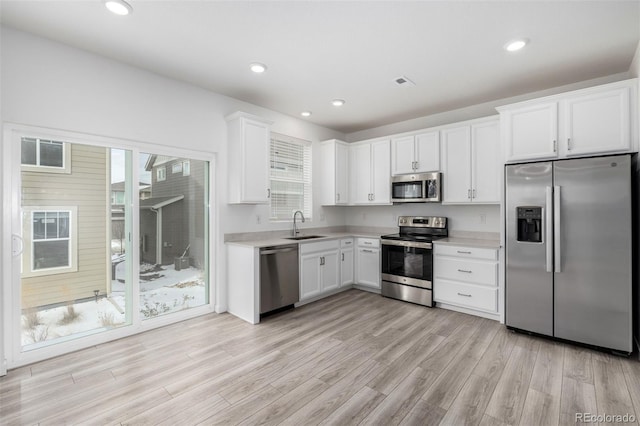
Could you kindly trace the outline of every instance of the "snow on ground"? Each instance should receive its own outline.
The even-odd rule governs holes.
[[[70,305],[78,316],[73,320],[65,323],[65,314],[69,317],[69,307],[65,305],[36,311],[25,312],[22,316],[23,327],[22,344],[26,345],[84,332],[123,325],[125,321],[125,286],[124,282],[125,262],[121,262],[116,267],[116,279],[112,281],[112,297],[99,297],[97,302],[93,300],[75,303]],[[165,266],[142,264],[140,268],[140,311],[144,319],[206,304],[206,290],[202,271],[192,267],[176,271],[173,264]]]

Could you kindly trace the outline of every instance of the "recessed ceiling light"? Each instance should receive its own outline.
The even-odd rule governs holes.
[[[123,16],[130,14],[133,10],[130,4],[123,0],[105,0],[104,3],[106,8],[113,13],[118,15]]]
[[[255,73],[262,73],[266,71],[267,67],[267,66],[261,63],[255,62],[250,64],[250,69]]]
[[[525,47],[528,43],[528,39],[527,39],[521,38],[523,39],[516,39],[511,41],[504,45],[504,49],[510,52],[514,52],[520,50]]]
[[[303,111],[302,113],[301,111],[301,116],[305,117],[309,117],[313,114],[309,111]]]
[[[342,106],[344,105],[346,101],[342,99],[335,99],[332,101],[332,105],[338,107]]]

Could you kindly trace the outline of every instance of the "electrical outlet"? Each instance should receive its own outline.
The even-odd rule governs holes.
[[[257,224],[261,224],[261,215],[257,214],[259,215],[256,215],[256,222]]]
[[[480,224],[486,224],[486,214],[480,214]]]

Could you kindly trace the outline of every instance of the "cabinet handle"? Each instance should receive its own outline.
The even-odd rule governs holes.
[[[347,241],[343,244],[347,245],[351,245],[353,243],[351,241]]]
[[[340,201],[340,195],[338,192],[336,195],[336,201]]]
[[[419,167],[419,162],[417,161],[415,162],[415,166],[414,170],[417,170]]]
[[[321,258],[320,256],[320,265],[325,265],[325,259],[323,255]]]
[[[344,253],[341,254],[342,260],[343,262],[344,260]]]
[[[271,191],[269,187],[267,190],[267,198],[270,198],[271,196]]]
[[[371,196],[371,200],[374,201],[375,200],[375,196],[372,192]]]
[[[571,138],[567,138],[567,149],[570,150],[572,149],[571,142]]]
[[[460,296],[467,297],[472,297],[472,295],[470,294],[466,294],[458,292],[457,294]]]
[[[473,252],[469,251],[465,251],[457,250],[457,253],[462,254],[470,254]]]
[[[472,192],[472,198],[476,198],[476,189],[473,189]]]
[[[371,253],[373,253],[373,250],[366,249],[362,249],[362,252]]]
[[[472,271],[470,270],[466,270],[458,269],[458,272],[465,273],[472,273]]]
[[[553,140],[553,151],[554,153],[557,152],[557,141],[555,140]]]
[[[468,189],[468,199],[471,199],[472,198],[471,193],[471,189]]]

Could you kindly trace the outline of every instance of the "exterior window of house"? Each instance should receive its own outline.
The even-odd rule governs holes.
[[[156,177],[157,181],[165,181],[166,179],[166,169],[163,165],[163,167],[158,167],[156,170]]]
[[[189,176],[190,174],[190,162],[189,160],[182,162],[182,170],[183,176]]]
[[[183,163],[181,162],[177,162],[172,165],[172,172],[173,174],[182,173],[183,171]]]
[[[114,205],[121,205],[125,203],[125,195],[124,191],[112,191],[111,204]]]
[[[39,208],[25,209],[25,216],[29,221],[28,232],[30,245],[26,250],[31,254],[26,259],[29,263],[23,272],[27,275],[35,275],[74,272],[77,268],[76,264],[77,252],[77,240],[75,218],[77,209],[73,207],[62,207],[58,208]]]
[[[311,142],[283,135],[271,133],[270,160],[271,221],[290,220],[294,212],[298,210],[302,211],[306,219],[311,219],[312,211],[311,170]]]
[[[70,148],[69,144],[58,141],[35,138],[24,137],[21,141],[21,163],[24,171],[32,171],[58,173],[70,173],[69,160],[69,152]]]

